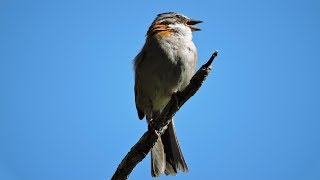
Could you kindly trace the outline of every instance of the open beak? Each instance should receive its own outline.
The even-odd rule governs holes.
[[[192,31],[198,31],[202,29],[197,28],[195,25],[199,23],[202,23],[204,21],[189,19],[191,20],[188,20],[186,24],[190,27]]]

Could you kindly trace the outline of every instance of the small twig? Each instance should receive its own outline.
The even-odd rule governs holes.
[[[167,126],[171,121],[171,120],[175,114],[184,103],[197,92],[206,78],[209,74],[211,70],[211,65],[213,61],[218,54],[218,51],[215,51],[212,55],[208,62],[201,67],[192,78],[189,84],[183,91],[173,94],[170,100],[157,119],[154,120],[153,128],[149,128],[149,130],[143,134],[143,135],[136,144],[132,147],[130,151],[124,158],[118,167],[111,180],[126,180],[134,168],[138,163],[144,159],[156,142],[159,136],[163,134],[167,128]]]

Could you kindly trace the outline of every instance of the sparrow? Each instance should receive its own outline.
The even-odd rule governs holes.
[[[145,44],[139,54],[135,57],[134,62],[135,81],[134,90],[136,107],[139,119],[143,119],[145,116],[150,129],[150,123],[157,118],[169,101],[174,92],[181,91],[189,84],[190,80],[195,73],[198,59],[197,50],[192,39],[192,32],[201,30],[194,25],[202,22],[202,21],[191,19],[182,14],[171,12],[158,14],[147,31]],[[177,175],[177,170],[184,172],[188,172],[188,168],[179,145],[173,119],[164,134],[158,139],[151,151],[151,176],[158,177],[164,173],[167,175]]]

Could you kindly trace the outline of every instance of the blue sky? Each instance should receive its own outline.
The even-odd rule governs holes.
[[[320,72],[320,20],[320,2],[308,0],[277,1],[273,0],[260,2],[251,0],[235,1],[189,1],[173,0],[151,1],[140,0],[130,1],[31,1],[1,0],[0,6],[0,179],[7,180],[65,180],[76,179],[80,180],[109,179],[124,156],[147,129],[145,121],[139,121],[134,104],[132,60],[144,44],[146,31],[150,24],[158,13],[173,11],[182,13],[190,17],[205,21],[198,26],[203,30],[194,34],[194,39],[199,55],[199,65],[204,64],[214,50],[220,50],[212,72],[198,93],[188,101],[174,118],[181,147],[190,170],[186,175],[181,173],[176,177],[161,176],[162,179],[271,180],[320,180],[320,88],[319,84]],[[149,155],[132,172],[130,179],[151,179]]]

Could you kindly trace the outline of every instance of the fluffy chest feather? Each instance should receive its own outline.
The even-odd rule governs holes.
[[[140,93],[144,98],[152,100],[152,107],[155,109],[162,109],[174,92],[184,89],[189,82],[195,71],[197,62],[197,51],[195,46],[191,39],[185,38],[182,36],[173,32],[168,35],[163,35],[161,31],[148,38],[142,51],[143,53],[140,57],[136,59],[136,72],[140,72],[136,74],[136,83],[138,83]]]

